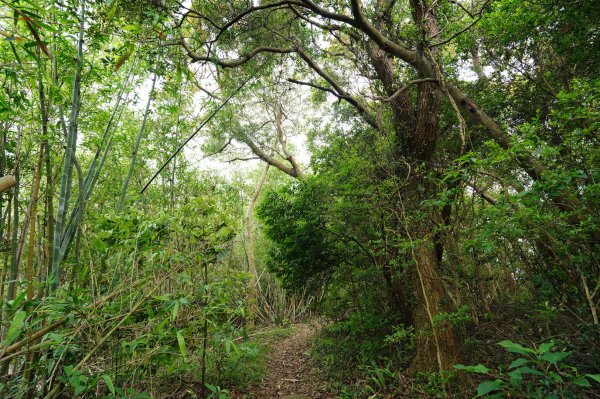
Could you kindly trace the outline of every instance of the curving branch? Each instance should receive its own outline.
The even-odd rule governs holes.
[[[356,26],[356,21],[351,17],[346,15],[333,12],[326,9],[318,5],[310,0],[300,0],[303,7],[310,10],[316,14],[325,18],[348,24],[352,26]]]
[[[378,100],[384,102],[392,102],[412,86],[418,84],[423,83],[438,82],[438,79],[428,78],[418,79],[410,81],[404,86],[396,91],[391,96],[387,97],[383,97],[379,96],[377,97],[373,97],[373,99]]]
[[[295,52],[295,50],[290,48],[285,48],[262,46],[255,48],[249,52],[240,55],[239,59],[233,60],[222,60],[216,57],[212,57],[200,55],[192,51],[182,36],[180,42],[187,54],[192,60],[192,62],[210,62],[216,65],[226,68],[232,68],[240,66],[251,60],[260,53],[266,53],[287,54]]]
[[[326,72],[317,64],[314,61],[308,54],[301,49],[297,48],[296,52],[309,66],[316,73],[329,83],[333,90],[338,93],[337,97],[346,101],[358,110],[359,114],[364,118],[366,122],[374,128],[380,131],[381,127],[374,117],[370,113],[366,107],[344,89]]]
[[[304,175],[300,167],[295,158],[289,150],[287,146],[287,139],[285,134],[283,130],[283,118],[284,114],[281,104],[273,105],[274,119],[274,124],[276,129],[277,137],[277,141],[280,147],[284,154],[286,159],[290,164],[296,176],[300,180],[304,180]]]
[[[280,7],[285,4],[308,10],[325,19],[345,24],[353,27],[370,39],[384,52],[405,62],[416,70],[421,75],[422,79],[433,79],[438,80],[439,70],[424,54],[396,42],[388,37],[374,26],[365,16],[362,11],[358,0],[350,0],[352,16],[333,12],[323,7],[310,0],[293,1],[273,3]],[[231,68],[239,66],[247,62],[257,55],[263,52],[285,54],[296,53],[320,76],[327,81],[339,97],[354,106],[370,125],[377,129],[381,129],[379,125],[364,106],[341,87],[300,48],[283,48],[263,46],[258,47],[247,53],[243,54],[236,60],[222,60],[215,57],[202,56],[193,52],[182,37],[181,43],[188,55],[194,62],[207,61],[225,68]],[[469,116],[472,121],[484,127],[492,138],[502,147],[506,149],[511,147],[509,136],[497,123],[494,119],[483,110],[458,87],[445,81],[446,90],[445,94],[452,98],[462,113]],[[522,167],[534,180],[538,180],[545,169],[532,156],[523,156],[518,160]],[[248,9],[234,20],[238,23],[243,17],[268,7],[259,6]],[[436,85],[439,90],[443,90],[440,85]],[[440,42],[436,46],[444,44]]]
[[[355,40],[359,40],[360,36],[356,32],[348,31],[344,30],[342,25],[329,24],[323,23],[310,18],[301,13],[296,7],[290,5],[289,7],[295,15],[299,18],[316,27],[329,32],[332,33],[336,31],[342,31],[347,34]]]
[[[288,81],[295,84],[307,86],[314,88],[321,91],[327,92],[335,96],[336,97],[341,100],[345,98],[341,96],[341,95],[334,90],[314,83],[297,80],[292,78],[288,78],[287,81]]]
[[[248,146],[252,151],[255,155],[268,164],[280,170],[285,173],[294,178],[301,178],[297,171],[293,166],[289,166],[280,161],[267,153],[255,143],[246,135],[242,134],[238,139]]]
[[[259,11],[270,9],[279,9],[283,7],[287,8],[288,6],[301,5],[301,4],[295,1],[284,0],[279,2],[250,7],[237,15],[223,26],[219,28],[220,31],[214,41],[218,40],[223,33],[232,26],[236,24],[245,17],[250,14]]]

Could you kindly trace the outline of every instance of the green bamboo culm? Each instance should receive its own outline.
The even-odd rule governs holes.
[[[79,35],[78,42],[78,54],[75,78],[73,87],[72,104],[66,140],[66,149],[61,180],[57,216],[54,228],[54,234],[52,266],[52,272],[50,278],[50,292],[54,292],[59,284],[62,273],[61,261],[60,256],[61,240],[66,213],[67,201],[71,184],[71,170],[75,152],[77,123],[80,107],[80,96],[81,76],[83,60],[83,49],[85,18],[85,1],[81,2]]]
[[[134,170],[141,141],[142,137],[143,137],[151,103],[154,91],[157,78],[156,72],[153,77],[151,89],[149,93],[145,111],[141,127],[138,135],[136,141],[134,149],[132,155],[131,163],[124,183],[122,189],[118,206],[118,210],[122,212],[124,205],[126,196],[129,183]]]
[[[81,223],[87,202],[92,193],[99,174],[103,167],[105,158],[111,146],[112,141],[111,128],[120,117],[120,112],[124,108],[120,106],[126,89],[129,83],[135,63],[132,63],[128,73],[122,84],[113,109],[108,122],[106,126],[100,143],[94,155],[84,179],[83,185],[80,189],[83,198],[79,198],[77,205],[70,214],[68,222],[61,237],[60,254],[60,260],[68,256],[70,246],[78,230]]]

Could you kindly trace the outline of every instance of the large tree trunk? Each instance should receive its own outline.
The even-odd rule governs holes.
[[[436,238],[428,221],[422,221],[419,225],[411,226],[418,236],[413,254],[415,265],[413,288],[416,300],[414,319],[417,336],[417,351],[411,368],[416,371],[441,371],[449,369],[456,359],[458,351],[451,325],[440,321],[440,314],[448,311],[448,297],[446,293],[440,264],[443,252],[443,245],[440,238]],[[441,98],[442,94],[435,83],[422,83],[418,88],[416,107],[417,116],[416,126],[409,147],[410,158],[426,165],[432,159],[439,136],[439,126],[441,110]],[[429,5],[427,0],[410,0],[414,22],[421,31],[422,39],[423,53],[432,64],[436,63],[435,59],[439,57],[439,50],[435,48],[428,49],[429,41],[439,38],[439,29],[434,8]],[[426,186],[425,190],[430,196],[435,195],[435,191]],[[426,184],[422,179],[418,179],[417,184]],[[426,173],[430,169],[425,167],[422,173]],[[427,75],[420,73],[421,79]]]
[[[445,321],[440,321],[439,314],[448,311],[447,296],[443,282],[443,277],[439,267],[439,259],[429,232],[421,231],[419,239],[414,250],[415,272],[413,278],[413,286],[417,301],[414,316],[416,336],[416,354],[412,364],[412,369],[416,371],[441,371],[449,369],[455,363],[458,354],[457,343],[451,326]]]

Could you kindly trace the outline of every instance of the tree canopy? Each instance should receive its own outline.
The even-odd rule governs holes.
[[[600,391],[600,7],[592,0],[253,0],[106,0],[4,0],[0,2],[0,306],[0,395],[9,398],[101,397],[106,398],[180,397],[249,398],[264,374],[269,342],[260,337],[278,325],[319,317],[320,330],[311,351],[312,360],[327,383],[326,397],[486,397],[573,398],[598,396]]]

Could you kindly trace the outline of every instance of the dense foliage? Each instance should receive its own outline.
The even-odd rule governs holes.
[[[8,0],[0,2],[0,307],[0,396],[10,398],[103,397],[107,398],[182,397],[248,397],[264,375],[269,327],[319,314],[322,327],[310,354],[335,397],[492,397],[565,398],[600,396],[600,7],[593,0],[474,0],[466,1],[390,0],[177,1],[169,0],[48,1]]]

